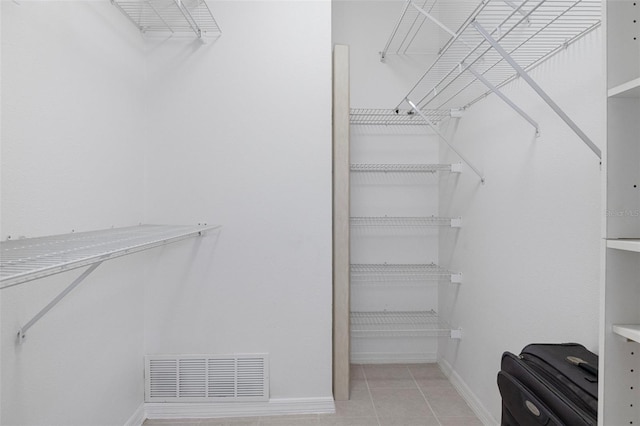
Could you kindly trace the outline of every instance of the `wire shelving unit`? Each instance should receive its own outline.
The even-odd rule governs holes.
[[[111,0],[112,4],[120,10],[142,33],[194,33],[197,37],[221,35],[221,30],[211,12],[205,0]]]
[[[384,173],[435,173],[440,171],[445,172],[459,172],[461,164],[380,164],[371,164],[359,163],[357,164],[351,164],[350,169],[353,172]]]
[[[34,280],[79,268],[88,266],[89,267],[29,321],[18,330],[19,341],[24,339],[28,330],[77,286],[83,282],[102,262],[201,235],[205,232],[221,227],[217,225],[179,226],[168,225],[142,225],[138,226],[24,239],[3,241],[0,246],[2,255],[0,259],[0,289],[4,289]]]
[[[350,221],[351,227],[431,227],[436,226],[461,227],[461,218],[438,217],[434,216],[424,217],[385,217],[351,217]]]
[[[448,110],[454,108],[465,108],[477,102],[492,91],[476,75],[480,75],[498,89],[517,77],[513,68],[487,41],[478,31],[476,25],[482,25],[523,69],[529,70],[599,26],[601,21],[601,5],[599,0],[524,0],[517,2],[498,0],[486,0],[482,2],[454,2],[458,4],[469,5],[471,11],[466,18],[446,26],[454,32],[442,48],[437,59],[420,78],[407,95],[422,110]],[[391,35],[390,46],[400,45],[414,39],[411,30],[416,27],[414,14],[405,13],[401,16],[399,28]],[[423,5],[423,9],[442,7],[443,0],[427,0]],[[426,25],[424,15],[420,15],[420,25]],[[408,6],[405,10],[415,9]]]
[[[388,126],[402,125],[409,126],[425,126],[426,122],[411,109],[376,109],[352,108],[350,112],[350,123],[353,125],[379,126],[377,125]],[[441,110],[433,109],[435,110],[424,110],[423,113],[434,123],[438,123],[451,116],[451,111]]]
[[[0,242],[1,255],[0,262],[0,288],[6,288],[48,276],[156,247],[200,235],[204,232],[220,227],[216,225],[186,226],[154,225],[140,225],[140,226],[74,233],[43,237],[4,241]]]
[[[437,337],[441,336],[456,337],[455,331],[460,330],[452,330],[449,324],[442,322],[434,310],[428,311],[392,311],[370,312],[351,312],[351,333],[354,338],[387,337],[391,338],[406,337]]]
[[[355,285],[377,285],[394,282],[402,283],[423,284],[430,281],[437,282],[441,280],[447,280],[453,283],[461,283],[462,277],[460,273],[453,272],[434,263],[426,264],[351,264],[351,282]]]

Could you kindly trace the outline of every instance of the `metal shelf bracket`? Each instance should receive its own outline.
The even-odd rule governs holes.
[[[601,151],[581,129],[568,116],[550,97],[528,74],[511,56],[486,30],[479,22],[475,21],[471,24],[494,49],[517,73],[553,110],[582,140],[597,156],[600,160],[602,158]]]
[[[434,123],[427,117],[423,113],[412,101],[405,97],[406,102],[410,105],[415,112],[422,117],[422,118],[443,141],[474,171],[480,178],[480,179],[483,184],[485,183],[485,179],[481,172],[466,159],[449,141],[442,133]]]
[[[88,277],[96,268],[102,264],[102,262],[94,263],[77,278],[55,298],[41,310],[29,321],[23,326],[19,330],[17,334],[19,343],[22,343],[26,337],[26,331],[30,328],[64,298],[68,294]]]

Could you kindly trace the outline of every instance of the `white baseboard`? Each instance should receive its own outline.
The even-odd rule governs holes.
[[[395,353],[373,352],[351,352],[351,363],[356,364],[378,364],[401,363],[435,363],[437,360],[437,353]]]
[[[500,422],[496,420],[471,390],[468,386],[446,360],[440,359],[438,362],[445,375],[449,378],[449,380],[479,419],[484,426],[497,426]]]
[[[272,399],[266,402],[258,402],[200,403],[196,402],[188,403],[145,403],[146,417],[150,419],[204,418],[241,417],[283,415],[302,414],[328,414],[335,413],[335,405],[332,396],[323,398],[306,398]]]
[[[141,426],[144,422],[146,419],[145,405],[146,404],[142,403],[133,414],[127,421],[124,425],[125,426]]]

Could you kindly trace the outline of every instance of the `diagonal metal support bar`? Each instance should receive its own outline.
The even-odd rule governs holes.
[[[445,25],[435,18],[434,16],[430,14],[422,8],[417,5],[412,1],[409,3],[420,13],[433,22],[441,28],[452,36],[457,38],[457,34],[453,31],[451,30]]]
[[[536,136],[539,136],[539,127],[538,123],[534,120],[524,111],[519,107],[512,101],[503,93],[496,87],[491,83],[480,73],[471,66],[470,65],[467,69],[480,81],[515,111],[520,115],[534,127],[536,131]]]
[[[18,341],[21,341],[25,339],[27,330],[30,328],[47,313],[78,285],[99,266],[102,262],[94,263],[77,278],[54,299],[47,305],[18,331]]]
[[[479,176],[482,183],[484,184],[485,179],[481,172],[466,159],[449,141],[440,131],[437,127],[412,101],[407,98],[404,98],[407,102],[412,108],[434,131],[449,147],[455,153]]]
[[[406,13],[411,2],[411,0],[408,0],[405,5],[399,18],[383,50],[380,54],[381,58],[380,57],[381,62],[385,62],[387,52],[390,46],[392,41],[395,36]]]
[[[602,157],[601,151],[590,139],[568,116],[549,96],[505,50],[500,45],[476,20],[472,24],[475,28],[487,41],[518,74],[554,111],[583,141],[601,160]]]

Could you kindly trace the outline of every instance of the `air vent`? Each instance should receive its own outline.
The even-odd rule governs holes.
[[[269,397],[268,354],[235,354],[233,355],[154,355],[145,357],[145,402],[183,402],[216,401],[220,402],[239,401],[267,401]]]

